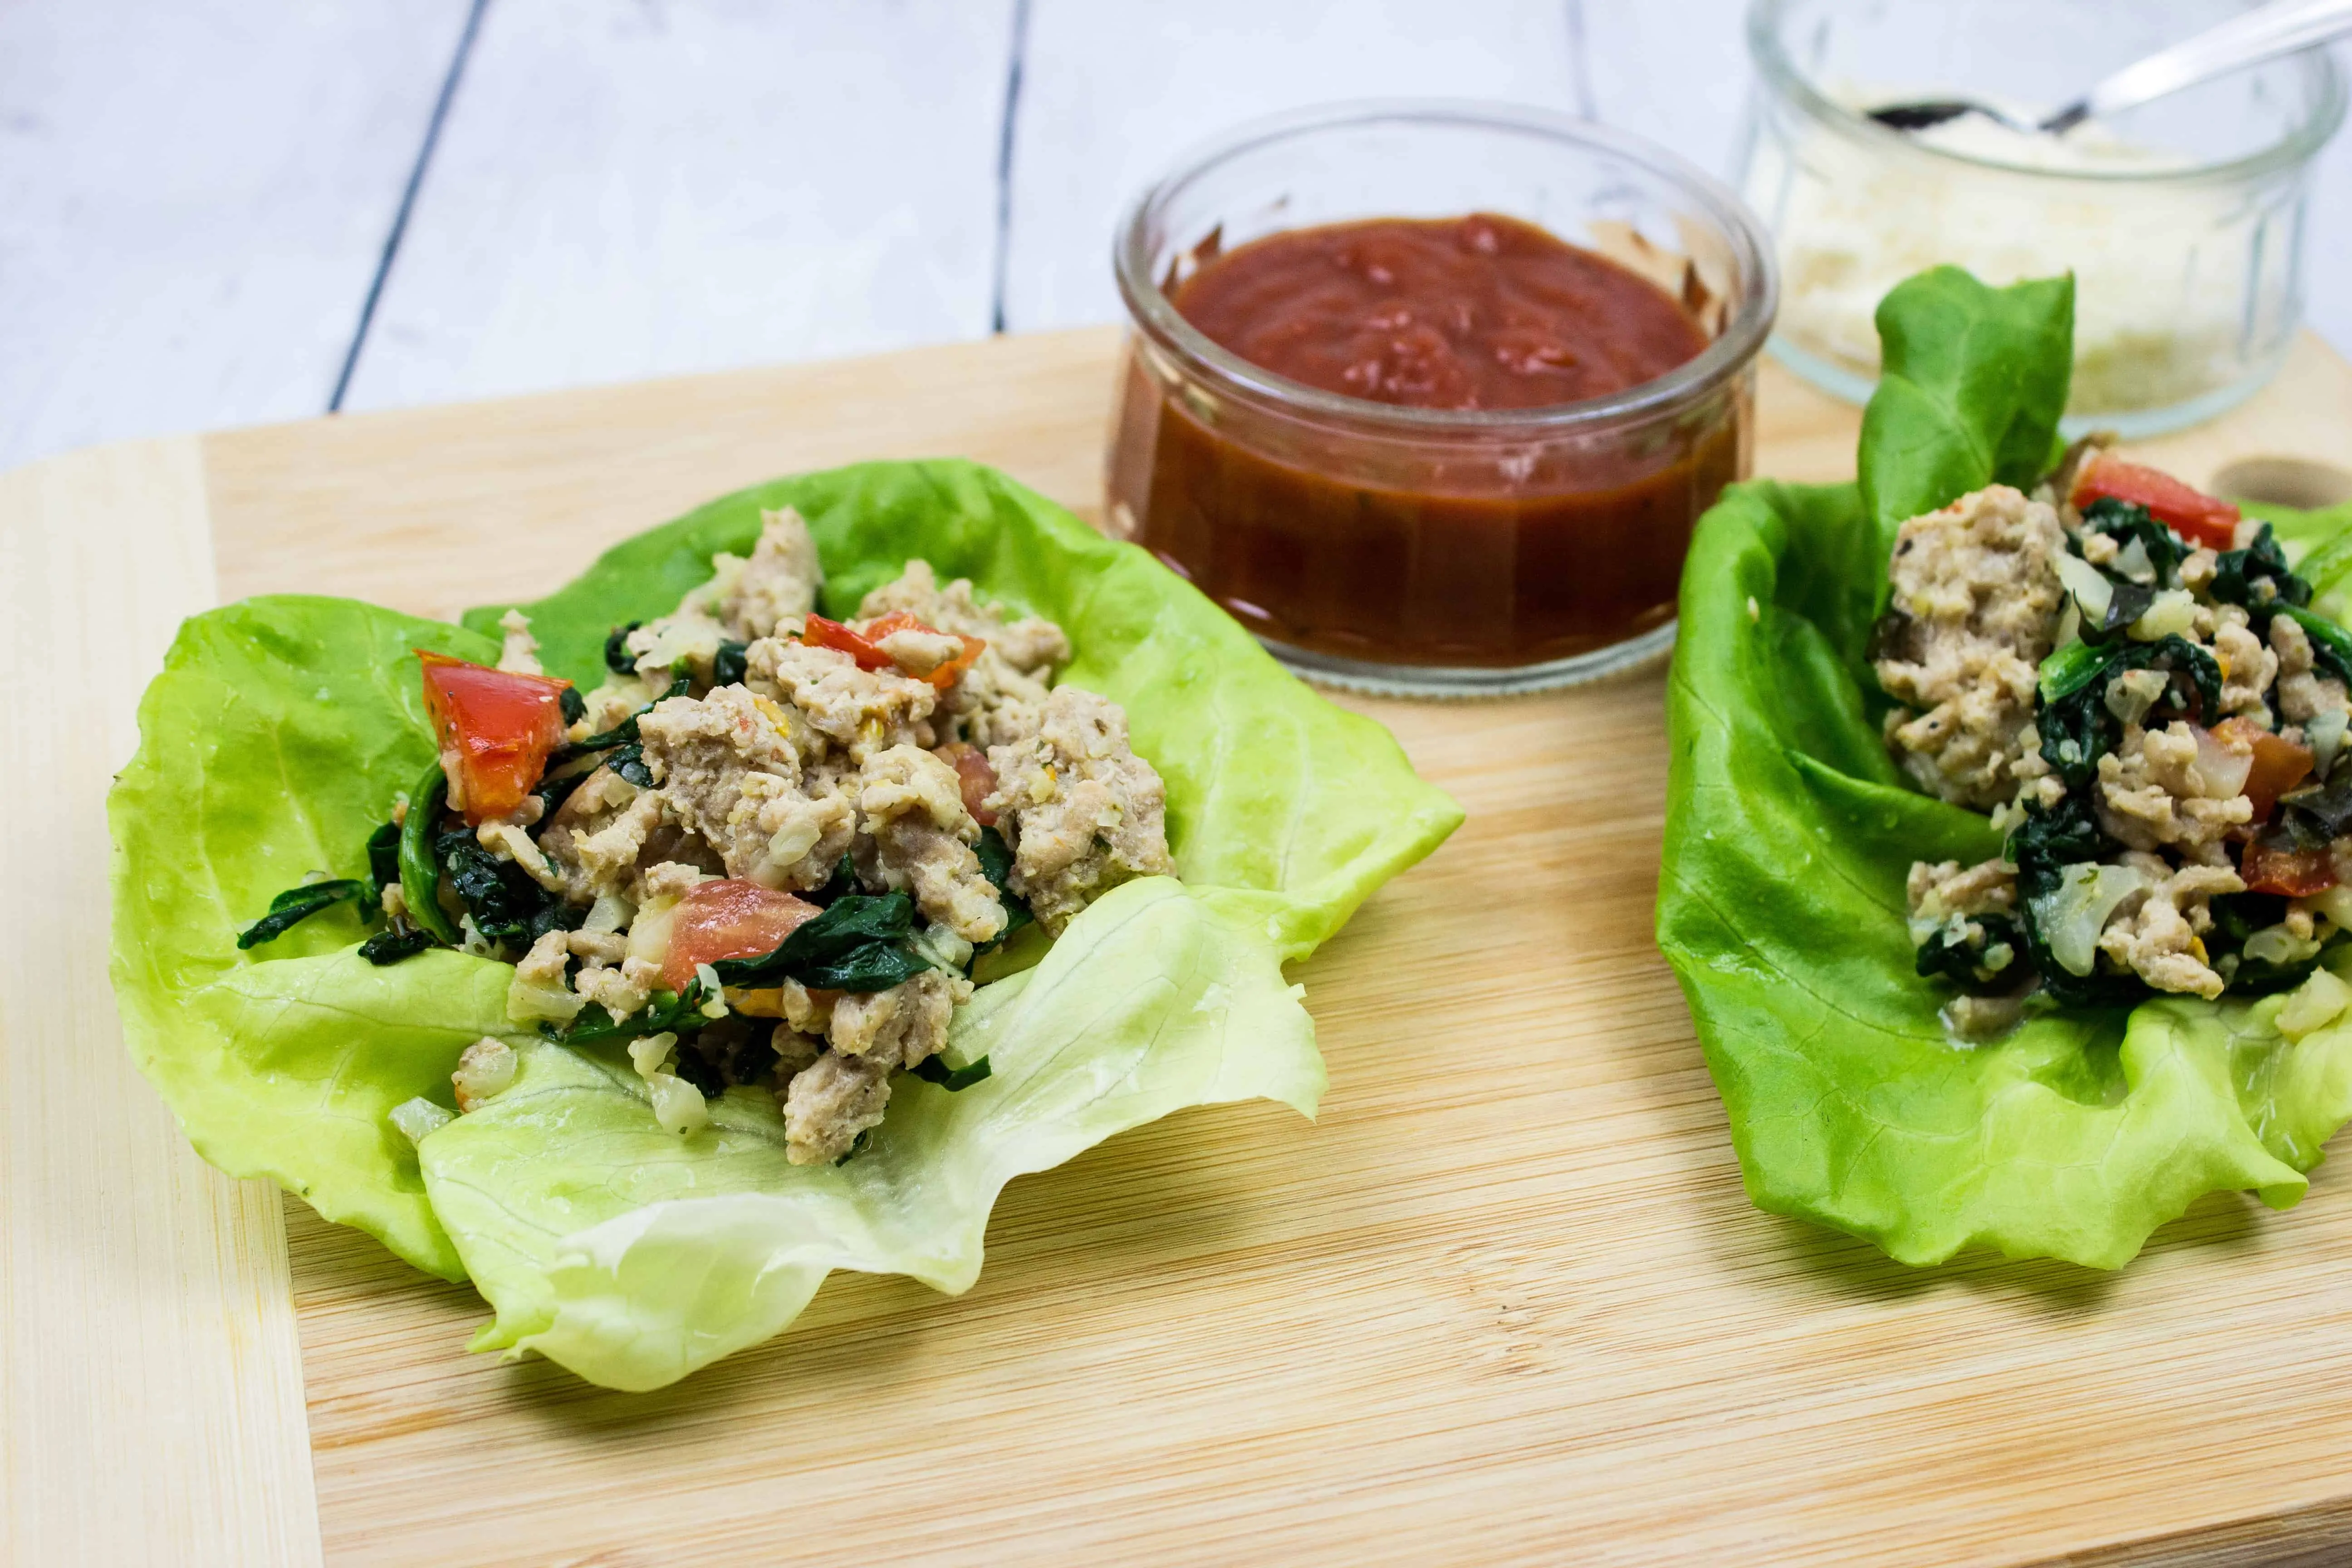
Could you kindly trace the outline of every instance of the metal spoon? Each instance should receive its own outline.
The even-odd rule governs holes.
[[[2039,121],[2029,121],[1988,104],[1964,99],[1893,104],[1870,111],[1868,117],[1900,132],[1920,131],[1974,112],[2024,133],[2061,134],[2087,120],[2138,106],[2237,69],[2311,47],[2352,31],[2352,0],[2276,0],[2134,63],[2104,79],[2083,96]]]

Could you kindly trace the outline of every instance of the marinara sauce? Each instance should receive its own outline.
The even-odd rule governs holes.
[[[1262,636],[1294,647],[1380,664],[1499,667],[1539,664],[1611,647],[1670,621],[1692,522],[1745,464],[1747,381],[1667,427],[1585,429],[1545,424],[1540,412],[1638,387],[1697,357],[1711,340],[1685,302],[1629,268],[1521,221],[1483,214],[1448,220],[1380,219],[1283,232],[1206,256],[1166,293],[1176,312],[1220,347],[1287,381],[1374,405],[1360,419],[1188,384],[1140,344],[1132,361],[1109,476],[1114,521]],[[1528,421],[1398,423],[1391,408],[1531,415]]]

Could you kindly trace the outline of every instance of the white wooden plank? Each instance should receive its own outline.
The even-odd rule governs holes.
[[[2315,174],[2305,258],[2310,322],[2341,353],[2352,357],[2352,133],[2340,132],[2320,159]],[[2340,68],[2352,77],[2352,47],[2339,47],[2336,53]]]
[[[213,602],[213,559],[197,439],[186,436],[76,453],[0,476],[0,668],[38,676],[18,681],[9,766],[0,770],[0,820],[38,827],[0,838],[0,1562],[25,1564],[316,1564],[320,1552],[299,1353],[278,1194],[262,1183],[234,1182],[204,1164],[125,1051],[106,973],[108,947],[106,786],[135,746],[134,706],[182,618]]]
[[[766,5],[715,0],[500,0],[490,7],[429,168],[345,405],[364,408],[868,351],[986,333],[991,321],[997,151],[1011,38],[1012,0],[791,0]]]
[[[312,415],[324,409],[465,12],[465,0],[40,0],[0,5],[0,467],[114,437]]]
[[[1247,118],[1319,101],[1370,96],[1447,96],[1504,100],[1574,111],[1580,106],[1569,6],[1558,0],[1296,0],[1275,5],[1264,0],[1034,0],[1014,139],[1004,318],[1010,331],[1035,330],[1118,319],[1109,258],[1115,219],[1127,202],[1189,145]]]

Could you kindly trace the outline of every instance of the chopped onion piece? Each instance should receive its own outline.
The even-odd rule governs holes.
[[[681,1137],[708,1124],[709,1119],[707,1102],[698,1089],[670,1073],[655,1073],[647,1081],[655,1117],[664,1131]]]
[[[2284,967],[2305,963],[2318,953],[2322,943],[2315,938],[2296,937],[2284,924],[2276,924],[2255,931],[2243,942],[2242,952],[2246,958]]]
[[[2170,635],[2186,634],[2194,625],[2196,604],[2193,595],[2184,590],[2168,589],[2158,592],[2150,605],[2130,626],[2129,635],[2138,641],[2155,641]]]
[[[2084,617],[2095,626],[2103,623],[2112,600],[2114,585],[2101,572],[2087,562],[2068,552],[2061,552],[2053,557],[2057,573],[2068,592],[2081,608]]]
[[[390,1111],[389,1118],[395,1128],[414,1144],[421,1142],[425,1137],[456,1119],[450,1110],[419,1096],[401,1103]]]
[[[2235,751],[2202,727],[2192,727],[2199,749],[2196,769],[2204,784],[2206,797],[2227,800],[2242,794],[2252,766],[2253,755],[2251,745]]]
[[[2147,889],[2150,879],[2140,870],[2127,866],[2079,863],[2063,868],[2060,888],[2032,903],[2036,925],[2060,964],[2077,976],[2090,975],[2095,960],[2097,940],[2111,915],[2126,900]]]
[[[656,1077],[668,1059],[679,1037],[675,1033],[662,1032],[656,1034],[641,1037],[630,1042],[627,1049],[633,1064],[639,1075],[649,1080]]]
[[[2305,742],[2313,753],[2313,778],[2325,781],[2341,750],[2347,731],[2347,715],[2340,710],[2322,713],[2305,725]]]

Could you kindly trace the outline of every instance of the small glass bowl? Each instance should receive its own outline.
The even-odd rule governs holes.
[[[2312,161],[2344,117],[2345,88],[2332,58],[2318,50],[2247,70],[2052,139],[2008,135],[1976,115],[1926,132],[1899,132],[1868,119],[1866,110],[1891,104],[1965,98],[2037,118],[2116,68],[2244,10],[2236,0],[1754,0],[1747,31],[1759,79],[1748,123],[1741,188],[1775,233],[1785,294],[1773,351],[1796,372],[1836,396],[1865,402],[1879,370],[1874,309],[1888,288],[1929,265],[1957,263],[1991,284],[2073,270],[2077,278],[2075,370],[2068,433],[2105,426],[2137,438],[2197,423],[2251,395],[2281,364],[2302,320],[2304,216]]]
[[[1292,668],[1329,684],[1392,695],[1480,696],[1567,686],[1653,658],[1670,645],[1681,566],[1694,521],[1751,462],[1754,360],[1771,325],[1776,285],[1764,231],[1731,192],[1667,152],[1621,132],[1538,110],[1453,102],[1396,101],[1331,105],[1250,124],[1199,153],[1142,195],[1120,225],[1113,259],[1132,326],[1108,472],[1111,531],[1143,544],[1234,615]],[[1649,277],[1679,299],[1710,341],[1695,360],[1611,396],[1535,409],[1464,412],[1395,406],[1314,389],[1255,366],[1211,341],[1176,311],[1169,294],[1219,251],[1282,230],[1378,217],[1446,218],[1475,212],[1523,219]]]

